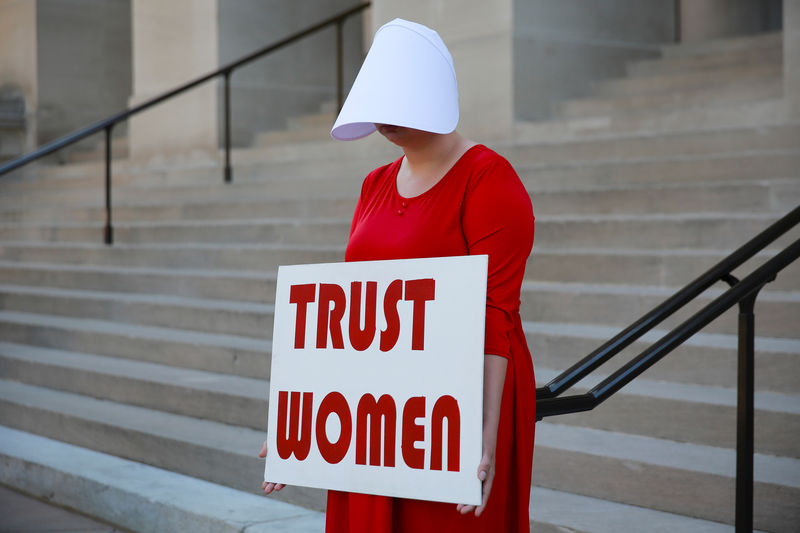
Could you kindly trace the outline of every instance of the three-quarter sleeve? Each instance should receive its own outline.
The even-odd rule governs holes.
[[[511,165],[503,158],[496,156],[492,161],[476,171],[469,183],[462,208],[462,226],[470,255],[488,254],[488,269],[486,314],[485,353],[507,357],[511,355],[511,334],[519,311],[521,286],[527,259],[532,249],[534,234],[534,218],[529,195]]]

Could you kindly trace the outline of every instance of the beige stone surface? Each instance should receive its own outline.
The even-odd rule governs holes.
[[[800,117],[800,0],[784,0],[784,94],[792,117]]]
[[[36,19],[36,2],[25,0],[0,0],[0,86],[7,84],[14,84],[22,89],[29,106],[35,108],[37,93],[37,42]]]
[[[217,0],[175,0],[167,3],[154,0],[133,0],[132,7],[133,49],[133,94],[130,107],[218,68]],[[216,154],[218,141],[217,92],[219,83],[211,81],[183,95],[134,117],[130,126],[130,150],[132,158],[139,159],[190,153]]]
[[[34,116],[38,105],[37,45],[36,2],[28,0],[0,0],[0,86],[11,85],[18,87],[24,94],[29,116],[26,129],[25,151],[29,151],[35,147],[36,131]]]
[[[680,36],[682,42],[689,42],[704,41],[738,35],[756,33],[763,30],[763,18],[764,2],[758,2],[750,0],[680,0]]]

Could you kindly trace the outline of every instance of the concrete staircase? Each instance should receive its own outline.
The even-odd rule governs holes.
[[[296,119],[287,133],[263,135],[264,145],[235,152],[234,185],[223,185],[219,166],[205,163],[141,167],[115,161],[115,246],[102,246],[102,168],[91,162],[42,169],[0,182],[0,421],[8,441],[39,438],[20,431],[100,452],[250,493],[258,492],[263,466],[255,456],[264,436],[275,274],[278,264],[341,261],[352,211],[363,175],[374,166],[398,157],[398,151],[376,136],[351,144],[327,140],[330,119],[315,116]],[[625,79],[598,83],[594,98],[565,103],[559,120],[518,125],[515,142],[493,146],[513,162],[532,197],[537,220],[536,240],[523,287],[522,314],[540,386],[679,289],[800,202],[800,123],[785,121],[780,99],[780,34],[665,48],[662,59],[632,64]],[[731,311],[593,412],[548,419],[537,426],[531,505],[532,527],[540,532],[681,531],[728,531],[733,518],[736,381],[736,315]],[[800,514],[800,267],[795,263],[761,293],[757,304],[755,508],[757,530],[796,532]],[[0,482],[47,498],[53,464],[0,445]],[[722,291],[721,284],[619,357],[633,356]],[[290,486],[277,498],[311,510],[324,510],[323,492]],[[799,235],[796,230],[743,267],[745,274]],[[133,529],[147,528],[146,523],[125,520],[98,507],[84,510]],[[297,514],[301,524],[277,531],[320,528],[320,515]],[[35,462],[38,484],[19,474]],[[62,505],[87,506],[64,492]]]

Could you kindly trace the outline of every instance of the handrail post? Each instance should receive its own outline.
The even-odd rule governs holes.
[[[736,533],[751,532],[753,527],[753,490],[754,476],[753,472],[754,440],[754,344],[755,330],[754,307],[756,298],[761,287],[759,287],[739,302],[738,345],[737,408],[736,489],[736,508],[735,527]]]
[[[336,22],[337,34],[336,38],[337,40],[336,44],[337,58],[337,113],[340,112],[343,106],[344,99],[343,76],[343,25],[344,19],[340,19]]]
[[[109,246],[113,244],[112,210],[111,193],[112,186],[111,173],[112,149],[112,135],[113,123],[105,127],[105,200],[106,216],[104,232],[104,243]]]
[[[231,148],[231,123],[230,100],[230,79],[232,70],[226,70],[224,73],[224,125],[225,147],[225,156],[224,179],[225,183],[231,183],[232,179],[231,156],[230,158]]]

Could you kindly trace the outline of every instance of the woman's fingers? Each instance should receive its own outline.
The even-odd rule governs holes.
[[[462,514],[467,514],[471,512],[475,509],[475,505],[459,504],[457,506],[457,511]]]
[[[276,492],[282,490],[285,486],[285,484],[276,483],[272,482],[264,482],[262,485],[262,489],[265,494],[269,494],[274,491]]]
[[[282,490],[285,486],[285,484],[264,481],[262,484],[262,489],[265,494],[269,494],[274,491],[278,491]],[[258,455],[261,458],[265,458],[267,454],[267,444],[265,440],[262,445],[262,448]]]
[[[481,515],[485,508],[488,501],[489,495],[491,491],[494,475],[493,469],[487,476],[483,484],[483,492],[482,501],[481,505],[476,508],[475,513],[476,517]]]

